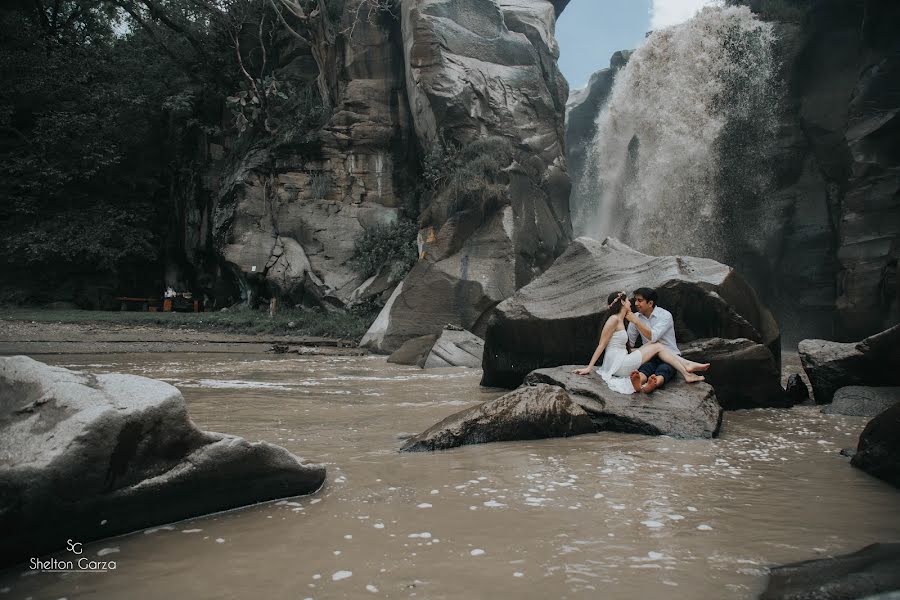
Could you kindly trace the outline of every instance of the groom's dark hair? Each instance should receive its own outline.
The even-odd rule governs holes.
[[[654,307],[655,307],[657,303],[658,295],[655,289],[647,287],[642,287],[633,291],[633,295],[640,296],[645,300],[649,302],[652,302]]]

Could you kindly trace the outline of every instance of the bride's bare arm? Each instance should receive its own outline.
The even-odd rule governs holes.
[[[584,368],[573,371],[573,373],[581,375],[589,374],[596,363],[599,359],[609,342],[618,325],[619,319],[618,315],[611,315],[604,325],[600,335],[600,340],[588,366]]]

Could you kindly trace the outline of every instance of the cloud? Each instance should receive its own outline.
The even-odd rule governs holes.
[[[716,4],[716,0],[652,0],[650,9],[651,23],[650,25],[653,30],[659,29],[680,23],[690,18],[705,5]]]

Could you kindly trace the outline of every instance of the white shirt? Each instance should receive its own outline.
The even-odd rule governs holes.
[[[640,313],[635,313],[638,319],[651,330],[652,337],[649,339],[643,335],[634,323],[629,323],[627,330],[629,342],[633,347],[639,334],[640,334],[644,344],[658,342],[680,356],[680,351],[677,346],[674,327],[674,319],[669,311],[657,306],[652,312],[649,318]]]

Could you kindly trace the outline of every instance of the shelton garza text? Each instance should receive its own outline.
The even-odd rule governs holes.
[[[43,560],[34,557],[30,559],[30,567],[32,570],[53,571],[104,571],[115,570],[117,566],[115,561],[102,561],[92,560],[84,557],[80,558],[76,561],[68,560],[61,560],[54,558]]]

